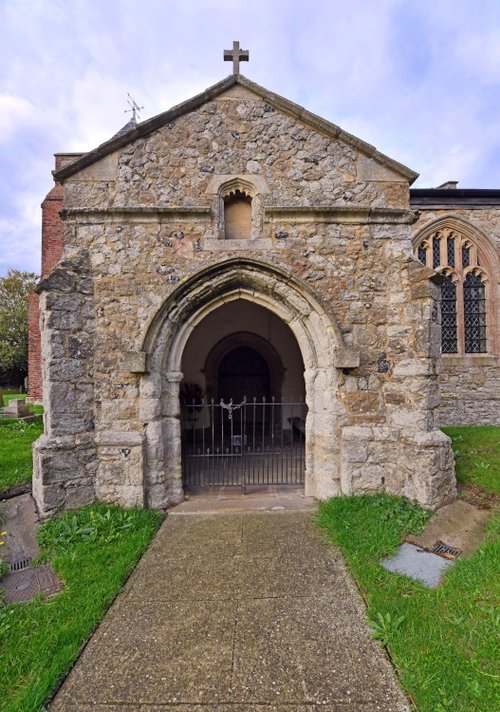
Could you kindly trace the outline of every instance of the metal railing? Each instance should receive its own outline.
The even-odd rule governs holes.
[[[305,457],[305,421],[307,408],[304,402],[284,402],[273,399],[245,399],[238,403],[230,402],[200,401],[181,405],[183,478],[185,488],[209,486],[230,486],[300,484],[304,483]]]

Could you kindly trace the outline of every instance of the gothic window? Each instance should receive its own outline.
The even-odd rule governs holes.
[[[442,332],[442,353],[457,353],[457,310],[456,287],[451,277],[446,276],[441,288],[442,297],[441,308]]]
[[[464,298],[464,319],[465,341],[465,353],[486,353],[486,311],[485,288],[484,282],[479,275],[469,272],[465,279],[463,288]]]
[[[462,245],[462,267],[464,268],[470,266],[470,246],[466,245]]]
[[[447,236],[447,257],[448,265],[454,267],[455,265],[455,240],[453,236]]]
[[[224,196],[224,213],[225,239],[249,239],[251,236],[251,231],[252,209],[251,205],[252,201],[251,197],[241,190],[237,189]]]
[[[487,353],[487,295],[486,276],[482,258],[475,243],[455,230],[441,228],[432,234],[420,239],[415,246],[415,254],[423,264],[439,270],[445,278],[441,286],[442,354],[460,353],[464,354]]]
[[[441,263],[440,254],[440,240],[439,236],[434,236],[432,240],[432,265],[434,269],[438,267]]]

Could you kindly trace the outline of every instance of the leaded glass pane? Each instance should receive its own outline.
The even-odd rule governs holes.
[[[432,240],[433,257],[433,261],[432,263],[434,268],[438,267],[441,263],[440,254],[440,239],[438,236],[434,236]]]
[[[464,268],[469,266],[470,264],[470,247],[463,245],[462,246],[462,265]]]
[[[449,236],[447,239],[447,265],[454,267],[455,265],[455,241],[454,237]]]
[[[422,245],[421,244],[418,248],[418,258],[425,266],[426,262],[426,250],[424,246]]]
[[[447,276],[441,287],[441,292],[442,296],[441,307],[442,339],[442,353],[457,353],[457,323],[456,300],[456,287],[451,278]]]
[[[485,353],[487,349],[486,336],[486,311],[485,286],[480,277],[469,272],[464,283],[464,316],[465,338],[465,353]]]

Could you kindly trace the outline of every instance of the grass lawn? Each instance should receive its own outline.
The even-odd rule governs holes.
[[[0,492],[4,492],[13,486],[31,481],[32,473],[32,457],[31,444],[42,434],[43,426],[41,421],[5,420],[0,420]]]
[[[489,521],[487,537],[480,549],[466,559],[458,560],[445,576],[440,588],[431,590],[406,577],[386,571],[379,566],[380,560],[396,550],[405,534],[418,532],[427,516],[424,511],[402,499],[383,495],[336,498],[320,505],[318,520],[341,550],[367,602],[375,636],[386,646],[397,669],[403,686],[414,702],[417,712],[490,712],[499,708],[499,650],[500,616],[498,605],[500,594],[499,576],[500,558],[500,512],[494,513]],[[499,489],[491,473],[498,473],[500,428],[478,428],[446,428],[454,441],[454,448],[460,451],[462,482],[474,481],[476,487]],[[480,468],[479,475],[476,462],[486,462],[490,468]]]
[[[471,426],[469,427],[447,427],[442,430],[452,438],[454,454],[455,454],[457,479],[460,484],[471,484],[491,492],[500,493],[500,428],[492,426]]]
[[[42,434],[43,428],[41,420],[37,421],[15,420],[6,420],[0,419],[0,492],[4,492],[11,487],[31,481],[32,473],[32,455],[31,444]],[[23,394],[3,391],[0,395],[5,406],[13,398],[26,398]],[[29,406],[32,413],[40,413],[44,409],[40,406]]]
[[[102,617],[142,553],[146,548],[163,518],[160,512],[148,510],[123,510],[117,507],[95,505],[50,521],[42,526],[39,538],[42,549],[42,561],[50,560],[65,585],[60,593],[46,600],[41,597],[26,603],[0,607],[0,707],[3,712],[39,712],[57,685],[78,655],[82,646]]]

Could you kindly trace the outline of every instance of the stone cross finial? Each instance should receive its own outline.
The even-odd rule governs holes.
[[[239,41],[233,41],[233,50],[224,50],[223,56],[225,61],[233,61],[233,74],[239,74],[239,65],[240,61],[249,61],[249,50],[241,50],[239,46]]]

